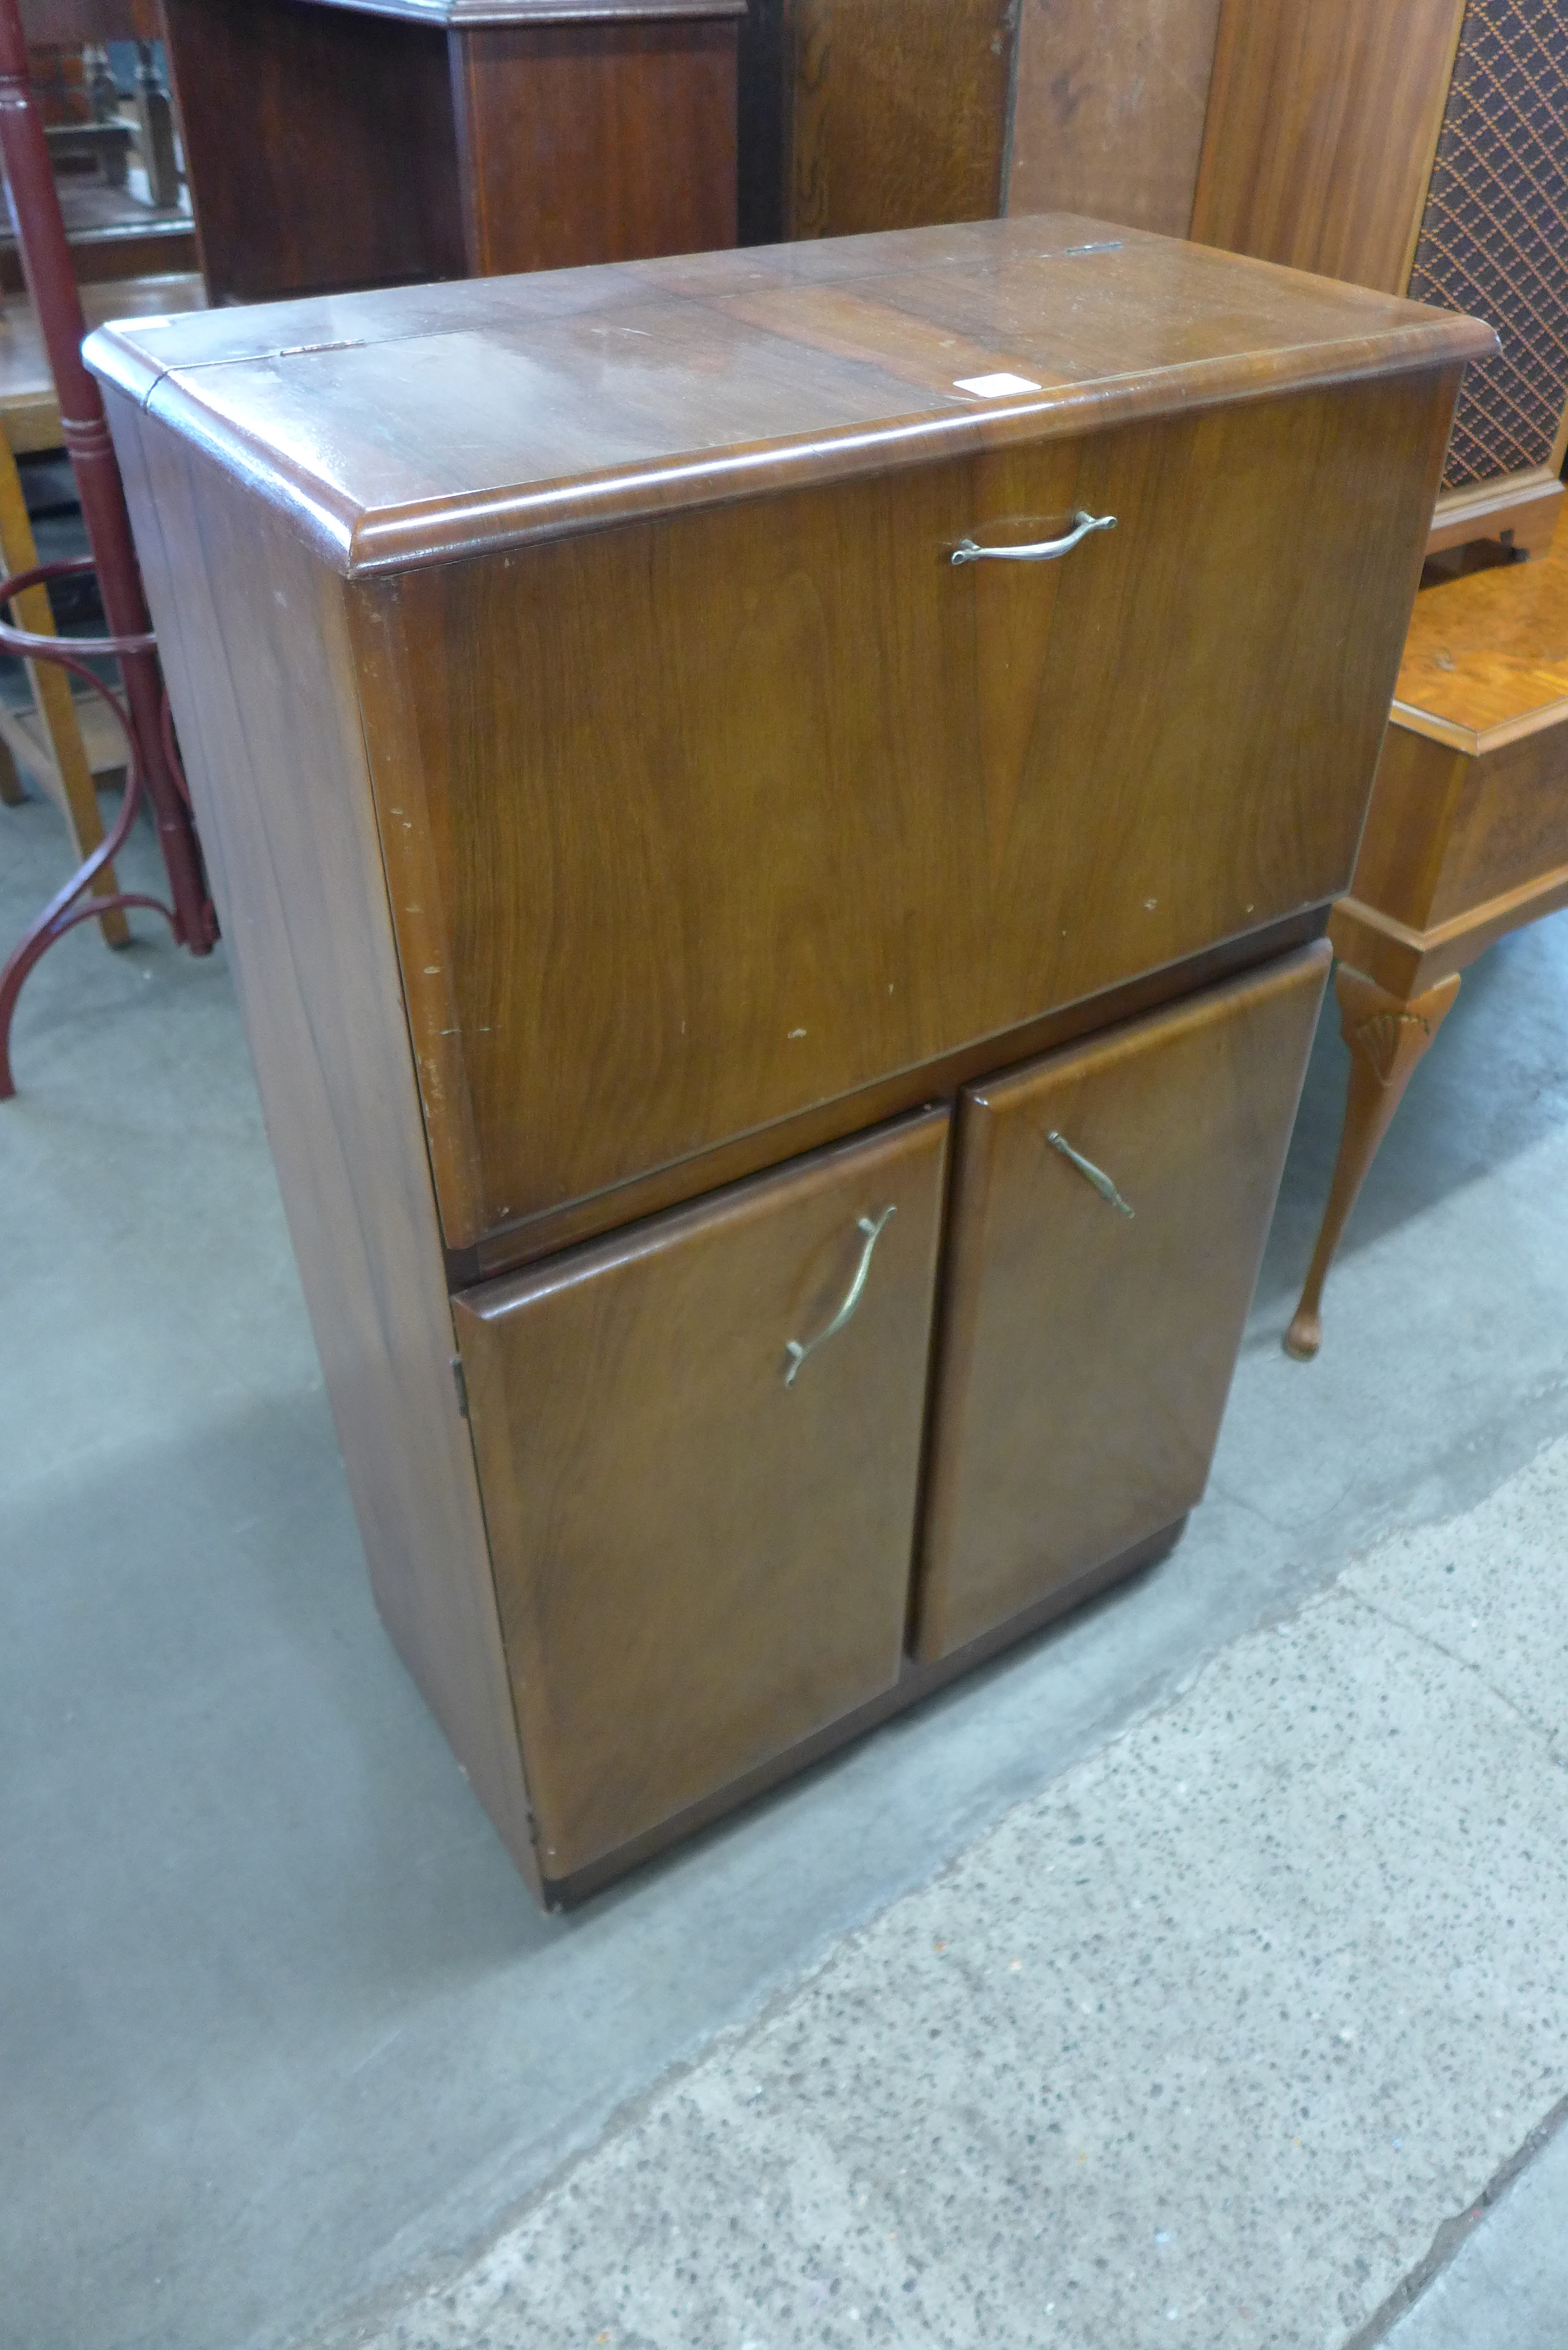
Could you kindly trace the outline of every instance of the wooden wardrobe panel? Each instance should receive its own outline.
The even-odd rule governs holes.
[[[1215,51],[1220,0],[1022,0],[1006,211],[1013,214],[1064,209],[1179,237],[1189,235]]]
[[[1466,1],[1462,0],[1223,0],[1191,230],[1193,239],[1391,293],[1406,292]]]
[[[503,26],[454,31],[452,73],[463,154],[468,265],[474,274],[504,274],[731,246],[736,232],[736,28],[732,20],[678,17],[663,21]]]
[[[698,1153],[1339,894],[1348,881],[1435,487],[1452,380],[1411,378],[1235,407],[794,496],[601,532],[364,588],[366,699],[389,875],[447,1240],[453,1246]],[[1118,520],[1057,563],[951,565],[961,538],[1012,544],[1063,529],[1077,507]],[[1287,558],[1310,515],[1311,574]]]
[[[917,1655],[936,1659],[1090,1575],[1106,1560],[1183,1516],[1201,1496],[1276,1194],[1330,955],[1322,944],[1187,1004],[966,1091],[961,1099],[920,1573]],[[1111,1198],[1050,1139],[1054,1134],[1115,1188]]]
[[[286,0],[161,0],[171,79],[195,201],[197,240],[212,303],[252,302],[372,283],[389,285],[462,276],[465,264],[446,36],[441,27]]]
[[[788,213],[786,146],[793,99],[790,85],[794,71],[793,39],[787,19],[787,0],[749,0],[738,26],[737,237],[742,247],[774,244],[785,238]]]
[[[943,1108],[832,1149],[520,1276],[466,1294],[454,1304],[506,1640],[547,1879],[570,1875],[892,1686],[903,1651],[949,1117]],[[857,1305],[843,1327],[826,1333],[863,1274]]]
[[[786,237],[810,238],[988,218],[1002,211],[1002,171],[1012,57],[1014,0],[785,0]]]

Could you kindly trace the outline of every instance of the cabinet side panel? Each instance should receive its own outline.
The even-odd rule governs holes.
[[[1189,234],[1215,47],[1220,0],[1023,0],[1020,25],[1007,211],[1020,214],[1060,209],[1179,237]]]
[[[1194,240],[1396,294],[1405,292],[1457,44],[1465,0],[1411,0],[1402,7],[1374,0],[1224,0],[1191,230]]]
[[[453,1331],[369,792],[341,585],[194,452],[113,395],[111,419],[202,837],[206,847],[286,1211],[378,1602],[390,1632],[525,1877],[538,1881],[470,1438],[451,1370]]]

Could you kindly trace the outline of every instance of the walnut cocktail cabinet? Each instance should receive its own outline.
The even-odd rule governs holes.
[[[1055,216],[323,300],[103,331],[95,341],[296,1244],[381,1612],[523,1870],[547,1900],[569,1899],[1168,1545],[1201,1491],[1278,1178],[1326,962],[1325,917],[1350,878],[1463,364],[1492,341],[1475,323],[1227,255]]]

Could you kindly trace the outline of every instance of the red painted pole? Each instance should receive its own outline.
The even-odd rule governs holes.
[[[120,476],[98,386],[80,358],[85,326],[42,123],[31,90],[18,0],[0,0],[0,159],[23,267],[59,400],[66,446],[72,461],[86,529],[111,636],[140,638],[151,628]],[[209,951],[218,933],[191,816],[163,742],[161,671],[154,651],[121,656],[121,669],[140,766],[169,879],[176,938],[200,955]]]

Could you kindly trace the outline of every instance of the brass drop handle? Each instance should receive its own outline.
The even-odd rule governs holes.
[[[1046,1137],[1048,1143],[1079,1170],[1106,1201],[1128,1218],[1132,1218],[1135,1211],[1121,1194],[1110,1177],[1075,1149],[1059,1132],[1053,1130]]]
[[[891,1203],[874,1219],[865,1215],[857,1220],[857,1229],[864,1237],[864,1245],[850,1288],[834,1317],[815,1336],[805,1342],[791,1339],[786,1344],[786,1352],[792,1360],[784,1378],[786,1387],[793,1386],[802,1364],[815,1349],[843,1329],[856,1313],[867,1283],[873,1254],[881,1232],[896,1211]]]
[[[1029,546],[1002,547],[982,547],[971,538],[964,538],[952,552],[950,561],[956,566],[984,560],[1000,560],[1018,562],[1044,562],[1058,559],[1075,548],[1088,535],[1117,526],[1117,518],[1114,514],[1096,518],[1080,509],[1074,516],[1075,528],[1060,538]]]

